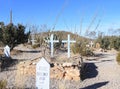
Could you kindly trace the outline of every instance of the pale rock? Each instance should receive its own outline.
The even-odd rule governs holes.
[[[78,81],[80,81],[80,77],[73,77],[73,80]]]
[[[79,70],[71,69],[72,70],[68,70],[66,71],[68,75],[73,76],[73,77],[76,76],[80,76],[80,74]]]
[[[34,62],[31,64],[36,65],[36,63]]]
[[[64,67],[68,66],[66,67],[72,66],[72,63],[63,63],[62,66]]]
[[[67,75],[63,78],[66,80],[72,80],[73,78],[71,76]]]

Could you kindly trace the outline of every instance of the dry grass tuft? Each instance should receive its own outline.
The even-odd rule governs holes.
[[[58,89],[67,89],[65,83],[61,82],[59,82]]]
[[[0,80],[0,89],[5,89],[7,85],[7,81],[5,80]]]
[[[119,52],[116,58],[117,62],[120,63],[120,52]]]

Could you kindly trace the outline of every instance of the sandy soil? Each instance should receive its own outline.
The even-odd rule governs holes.
[[[108,52],[110,53],[102,53],[102,56],[99,57],[101,58],[97,61],[91,61],[91,62],[89,61],[87,62],[89,67],[87,71],[88,73],[86,74],[87,76],[85,80],[80,83],[81,87],[80,85],[80,89],[120,89],[120,65],[118,65],[118,63],[116,61],[116,53],[112,53]]]

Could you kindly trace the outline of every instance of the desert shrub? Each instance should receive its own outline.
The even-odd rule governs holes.
[[[83,56],[86,54],[86,48],[83,44],[79,43],[76,43],[72,45],[71,48],[72,52],[75,54],[79,54]]]
[[[89,56],[94,56],[94,55],[93,51],[95,50],[89,49],[86,51],[86,55]]]
[[[25,26],[21,25],[22,24],[15,25],[11,23],[7,25],[3,25],[5,24],[2,22],[0,22],[1,27],[0,30],[0,42],[1,42],[5,45],[9,45],[11,49],[11,50],[17,45],[22,43],[26,43],[28,39],[28,37],[30,33],[31,32],[26,33],[25,30]]]
[[[0,89],[5,89],[7,85],[7,81],[5,80],[0,80]]]
[[[35,44],[31,46],[33,47],[31,48],[35,48],[33,49],[40,47],[40,44]]]
[[[86,56],[94,54],[93,53],[88,47],[87,48],[85,43],[76,43],[72,45],[71,48],[72,52],[75,54],[79,54],[83,56]]]
[[[38,46],[42,46],[44,42],[44,38],[42,36],[36,35],[35,38],[36,41],[34,41],[38,44],[40,45]]]
[[[120,50],[120,36],[102,36],[104,37],[99,37],[96,39],[96,43],[100,43],[101,48],[105,49],[103,50],[108,49],[106,50],[113,48],[116,50]]]
[[[80,44],[76,43],[75,44],[71,46],[72,51],[75,55],[76,54],[80,52]]]
[[[120,52],[119,52],[116,58],[118,63],[120,63]]]

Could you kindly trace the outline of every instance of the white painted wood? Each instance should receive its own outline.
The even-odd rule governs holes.
[[[90,45],[90,47],[93,47],[93,43],[94,44],[91,40]]]
[[[36,89],[49,89],[50,77],[50,64],[45,60],[47,59],[43,58],[37,63],[36,68]]]
[[[4,51],[5,57],[10,57],[10,48],[7,44],[4,48]]]
[[[70,58],[70,43],[75,43],[77,41],[73,40],[70,40],[70,34],[68,34],[68,39],[66,40],[62,40],[62,43],[67,43],[68,44],[67,49],[68,47],[68,58]]]
[[[35,45],[35,41],[37,40],[34,39],[34,35],[32,33],[32,41],[31,39],[32,45]]]
[[[54,40],[53,38],[53,34],[51,34],[50,40],[45,41],[51,44],[50,47],[51,45],[50,49],[51,47],[51,57],[53,57],[54,47],[54,43],[58,43],[60,41],[58,40]]]

